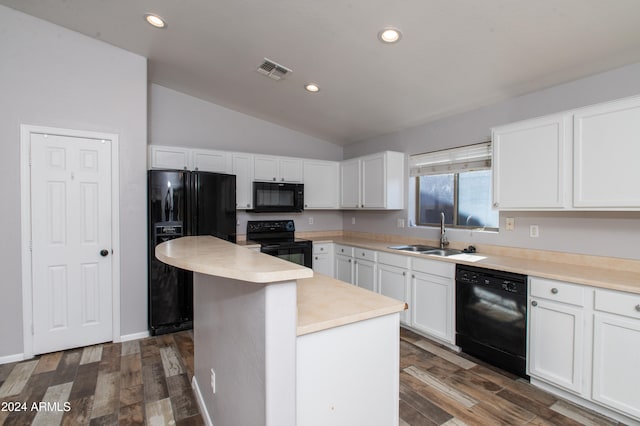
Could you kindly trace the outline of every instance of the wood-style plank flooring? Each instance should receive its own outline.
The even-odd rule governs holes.
[[[0,424],[9,425],[169,425],[203,425],[190,384],[193,373],[193,343],[191,331],[177,333],[121,343],[110,343],[48,354],[24,362],[0,365]],[[400,425],[522,425],[614,425],[618,423],[559,399],[530,385],[525,381],[486,365],[465,355],[459,355],[403,328],[400,343]],[[11,403],[20,403],[21,412],[17,410]]]

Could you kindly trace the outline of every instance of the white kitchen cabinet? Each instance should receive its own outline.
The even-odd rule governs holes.
[[[377,292],[377,280],[376,271],[377,267],[376,263],[377,259],[377,255],[376,251],[355,247],[353,248],[354,258],[354,283],[358,286],[374,292]]]
[[[305,209],[337,209],[339,198],[339,163],[333,161],[303,160],[303,182],[305,187],[304,204]]]
[[[193,150],[192,153],[193,170],[199,171],[219,173],[232,173],[232,164],[231,153],[223,151],[203,150]]]
[[[314,272],[326,275],[334,278],[334,252],[332,243],[313,243],[313,260],[312,264]]]
[[[378,292],[393,299],[404,301],[410,308],[400,313],[400,322],[406,325],[410,325],[410,310],[412,306],[410,299],[410,260],[409,256],[396,255],[384,252],[378,252],[377,277]]]
[[[571,131],[571,117],[568,113],[549,116],[506,125],[492,129],[493,167],[493,201],[494,207],[505,210],[563,209],[570,203]]]
[[[296,182],[302,182],[303,178],[303,172],[302,159],[298,158],[254,155],[254,179],[258,181]]]
[[[609,209],[640,209],[640,168],[637,163],[640,156],[640,96],[619,101],[605,103],[576,110],[574,116],[574,206],[578,208]]]
[[[148,161],[150,169],[168,169],[191,170],[192,154],[191,150],[187,148],[153,145],[148,146]]]
[[[346,209],[404,209],[405,159],[405,154],[396,152],[387,151],[371,155],[343,161],[340,165],[340,190],[341,194],[340,207]]]
[[[638,383],[640,383],[640,371],[637,360],[640,353],[640,295],[597,289],[595,293],[595,299],[593,361],[593,384],[592,399],[610,408],[640,419],[640,392],[638,392]]]
[[[455,287],[455,264],[434,260],[412,258],[411,285],[411,326],[419,331],[435,338],[451,344],[455,344],[455,305],[454,301]]]
[[[585,368],[589,346],[586,340],[587,335],[586,322],[589,318],[585,315],[585,303],[590,294],[583,286],[533,277],[529,277],[529,304],[528,345],[529,351],[527,359],[529,375],[547,382],[566,390],[581,395],[585,393],[584,382]]]
[[[251,209],[253,206],[253,196],[252,192],[253,178],[253,155],[241,153],[232,153],[231,157],[232,169],[232,173],[236,175],[236,204],[238,210]]]
[[[353,251],[353,247],[337,244],[334,246],[335,254],[335,278],[339,280],[353,284],[355,283],[355,273]]]

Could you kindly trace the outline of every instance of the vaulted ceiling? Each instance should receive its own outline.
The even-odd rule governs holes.
[[[3,4],[149,58],[149,81],[341,145],[420,124],[613,68],[640,61],[640,0],[315,0],[0,0]],[[278,82],[255,71],[266,57],[293,71]],[[377,38],[379,30],[389,26],[401,29],[402,37],[398,43],[386,45]],[[169,25],[161,30],[151,27],[142,18],[149,12],[162,16]],[[313,95],[303,88],[307,82],[317,83],[321,90]]]

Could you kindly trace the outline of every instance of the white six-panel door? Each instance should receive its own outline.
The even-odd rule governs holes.
[[[112,270],[111,141],[96,139],[30,133],[31,164],[31,202],[33,349],[34,354],[111,341],[113,337],[112,306]]]

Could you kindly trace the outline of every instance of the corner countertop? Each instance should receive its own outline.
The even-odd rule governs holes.
[[[252,250],[212,236],[190,236],[167,241],[156,246],[155,253],[156,257],[163,262],[173,266],[199,273],[263,284],[309,278],[313,276],[313,271],[309,268]]]
[[[315,275],[311,269],[271,256],[211,236],[179,237],[156,246],[155,254],[158,259],[170,265],[204,274],[263,284],[297,280],[297,307],[298,311],[297,334],[299,336],[333,328],[352,323],[398,312],[406,309],[405,303],[320,274]]]
[[[517,273],[544,278],[581,284],[601,288],[623,291],[640,294],[640,262],[613,258],[519,249],[503,248],[501,253],[495,253],[488,250],[484,253],[482,246],[476,254],[484,258],[476,262],[472,262],[440,256],[420,254],[390,249],[389,246],[404,244],[400,242],[392,242],[340,235],[334,236],[311,237],[314,243],[329,242],[380,251],[417,258],[443,261]],[[504,255],[511,252],[518,256]]]

